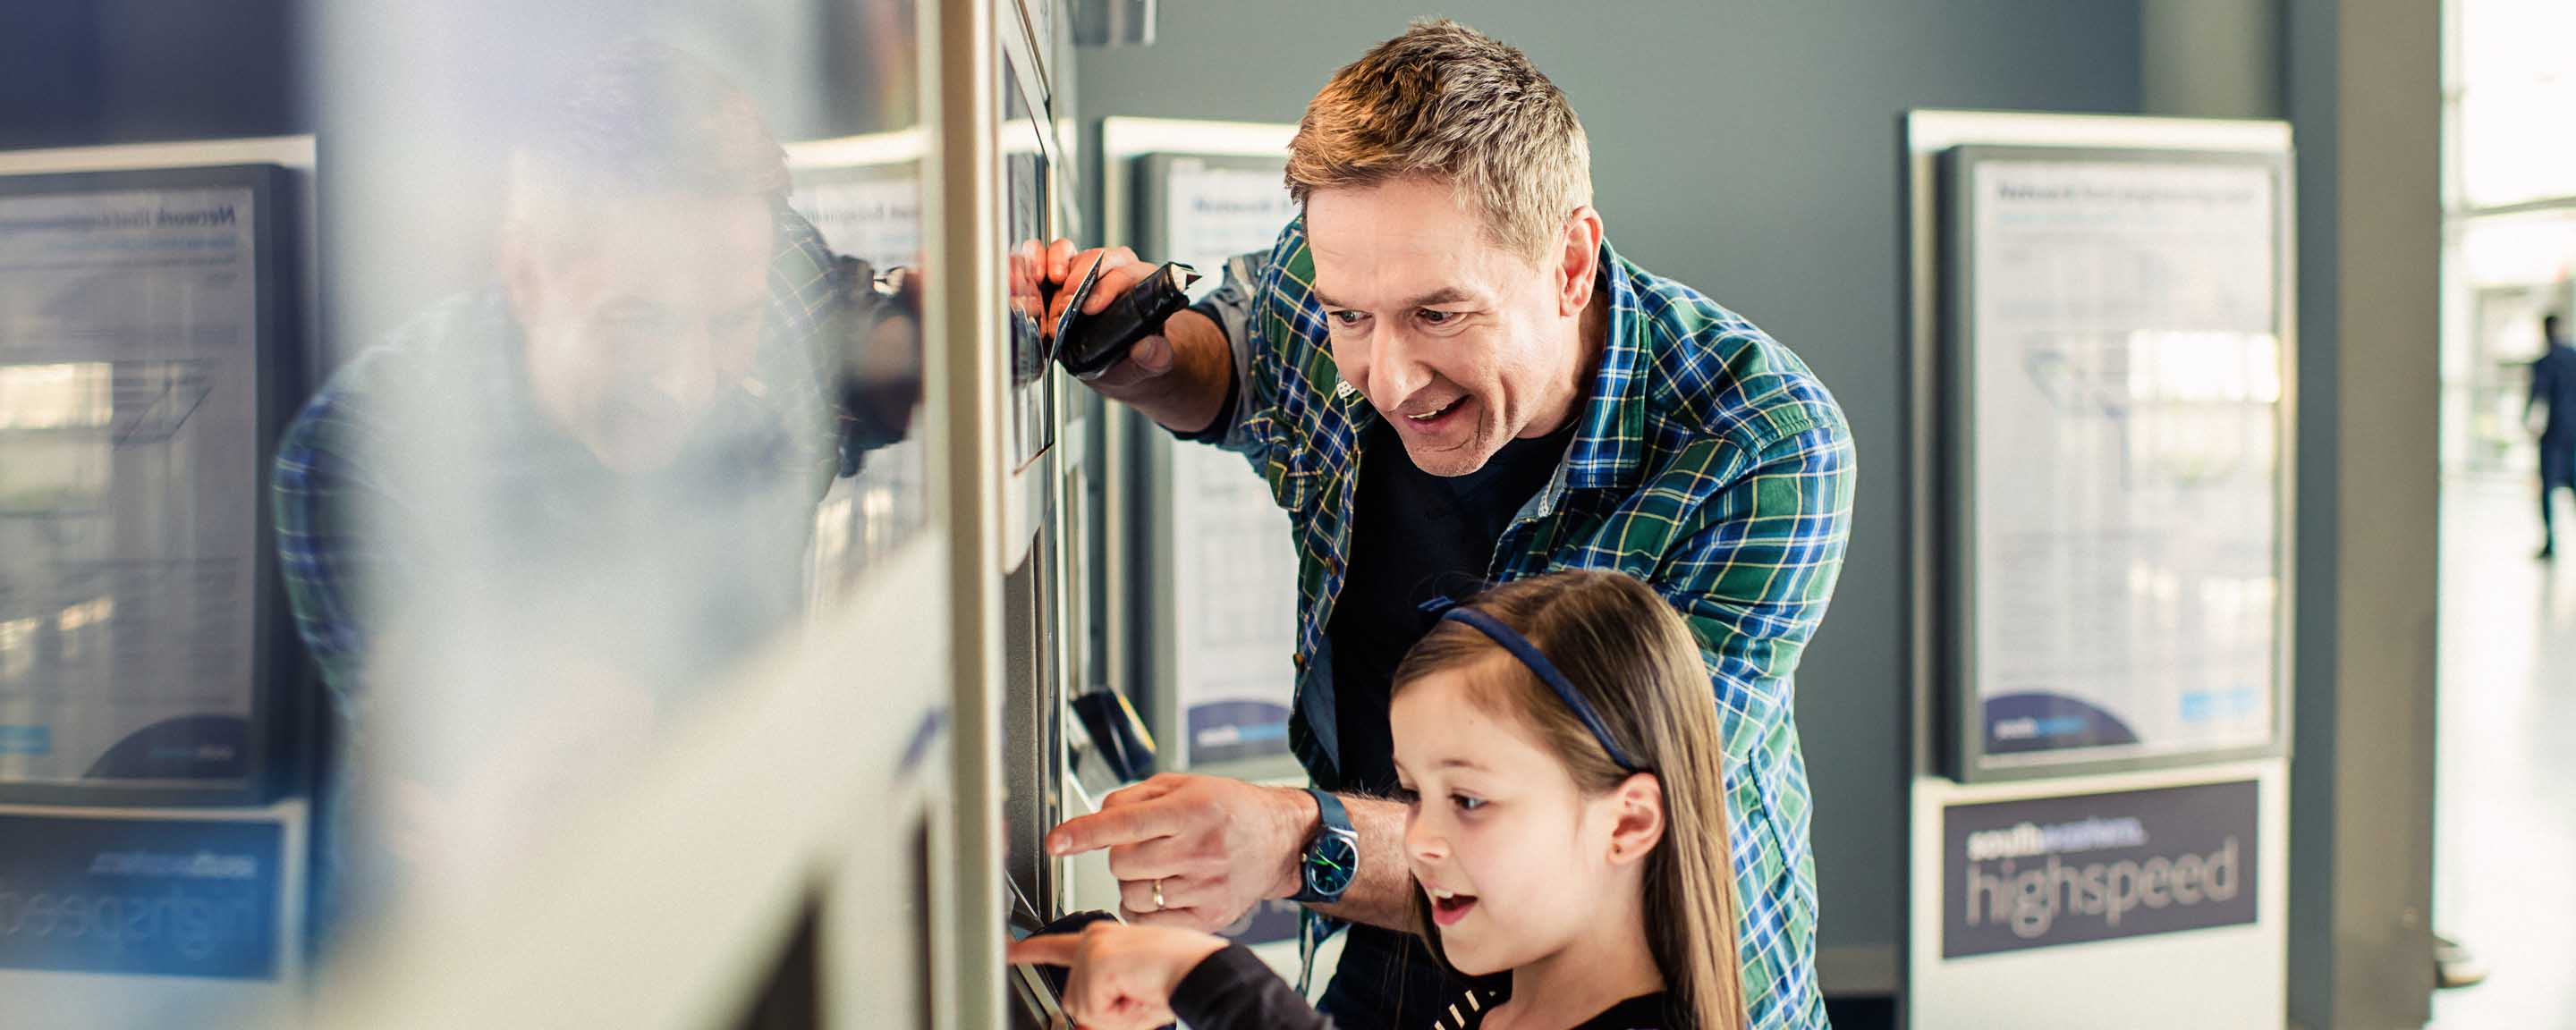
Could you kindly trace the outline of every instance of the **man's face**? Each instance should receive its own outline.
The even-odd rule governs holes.
[[[582,442],[612,469],[629,473],[665,466],[725,391],[749,376],[763,325],[773,229],[768,205],[757,197],[643,194],[586,198],[578,227],[539,227],[511,245],[507,276],[513,310],[520,321],[538,405],[562,430]]]
[[[1394,426],[1417,468],[1451,477],[1476,471],[1511,438],[1547,434],[1565,423],[1581,396],[1584,355],[1577,327],[1596,266],[1587,253],[1574,270],[1558,248],[1533,259],[1493,243],[1479,215],[1462,206],[1448,183],[1408,177],[1376,186],[1318,191],[1307,198],[1306,226],[1316,271],[1315,292],[1326,311],[1333,357],[1340,372]]]

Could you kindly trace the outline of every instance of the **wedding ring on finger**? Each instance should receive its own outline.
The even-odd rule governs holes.
[[[1166,907],[1166,902],[1163,890],[1163,880],[1159,878],[1153,881],[1152,891],[1153,911],[1163,911]]]

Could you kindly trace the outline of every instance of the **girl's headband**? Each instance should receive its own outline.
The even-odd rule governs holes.
[[[1422,606],[1426,612],[1437,615],[1441,620],[1459,622],[1476,629],[1509,652],[1551,689],[1588,729],[1615,764],[1631,773],[1642,771],[1613,740],[1606,725],[1570,682],[1534,644],[1499,620],[1486,613],[1445,598],[1437,598]]]

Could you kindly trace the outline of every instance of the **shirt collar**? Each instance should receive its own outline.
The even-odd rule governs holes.
[[[1580,427],[1565,459],[1563,481],[1568,488],[1604,490],[1624,488],[1634,483],[1642,466],[1647,402],[1644,378],[1649,360],[1646,326],[1630,271],[1605,240],[1600,251],[1603,284],[1609,306],[1603,349],[1580,415]]]

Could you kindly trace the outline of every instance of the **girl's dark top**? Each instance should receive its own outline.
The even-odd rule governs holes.
[[[1332,1030],[1334,1023],[1312,1007],[1250,951],[1241,945],[1230,945],[1196,965],[1178,984],[1171,1002],[1174,1013],[1193,1030]],[[1687,1030],[1688,1024],[1669,1013],[1666,994],[1660,992],[1627,999],[1585,1021],[1573,1030]],[[1424,1030],[1476,1030],[1493,1007],[1509,999],[1507,989],[1486,989],[1463,993]]]

